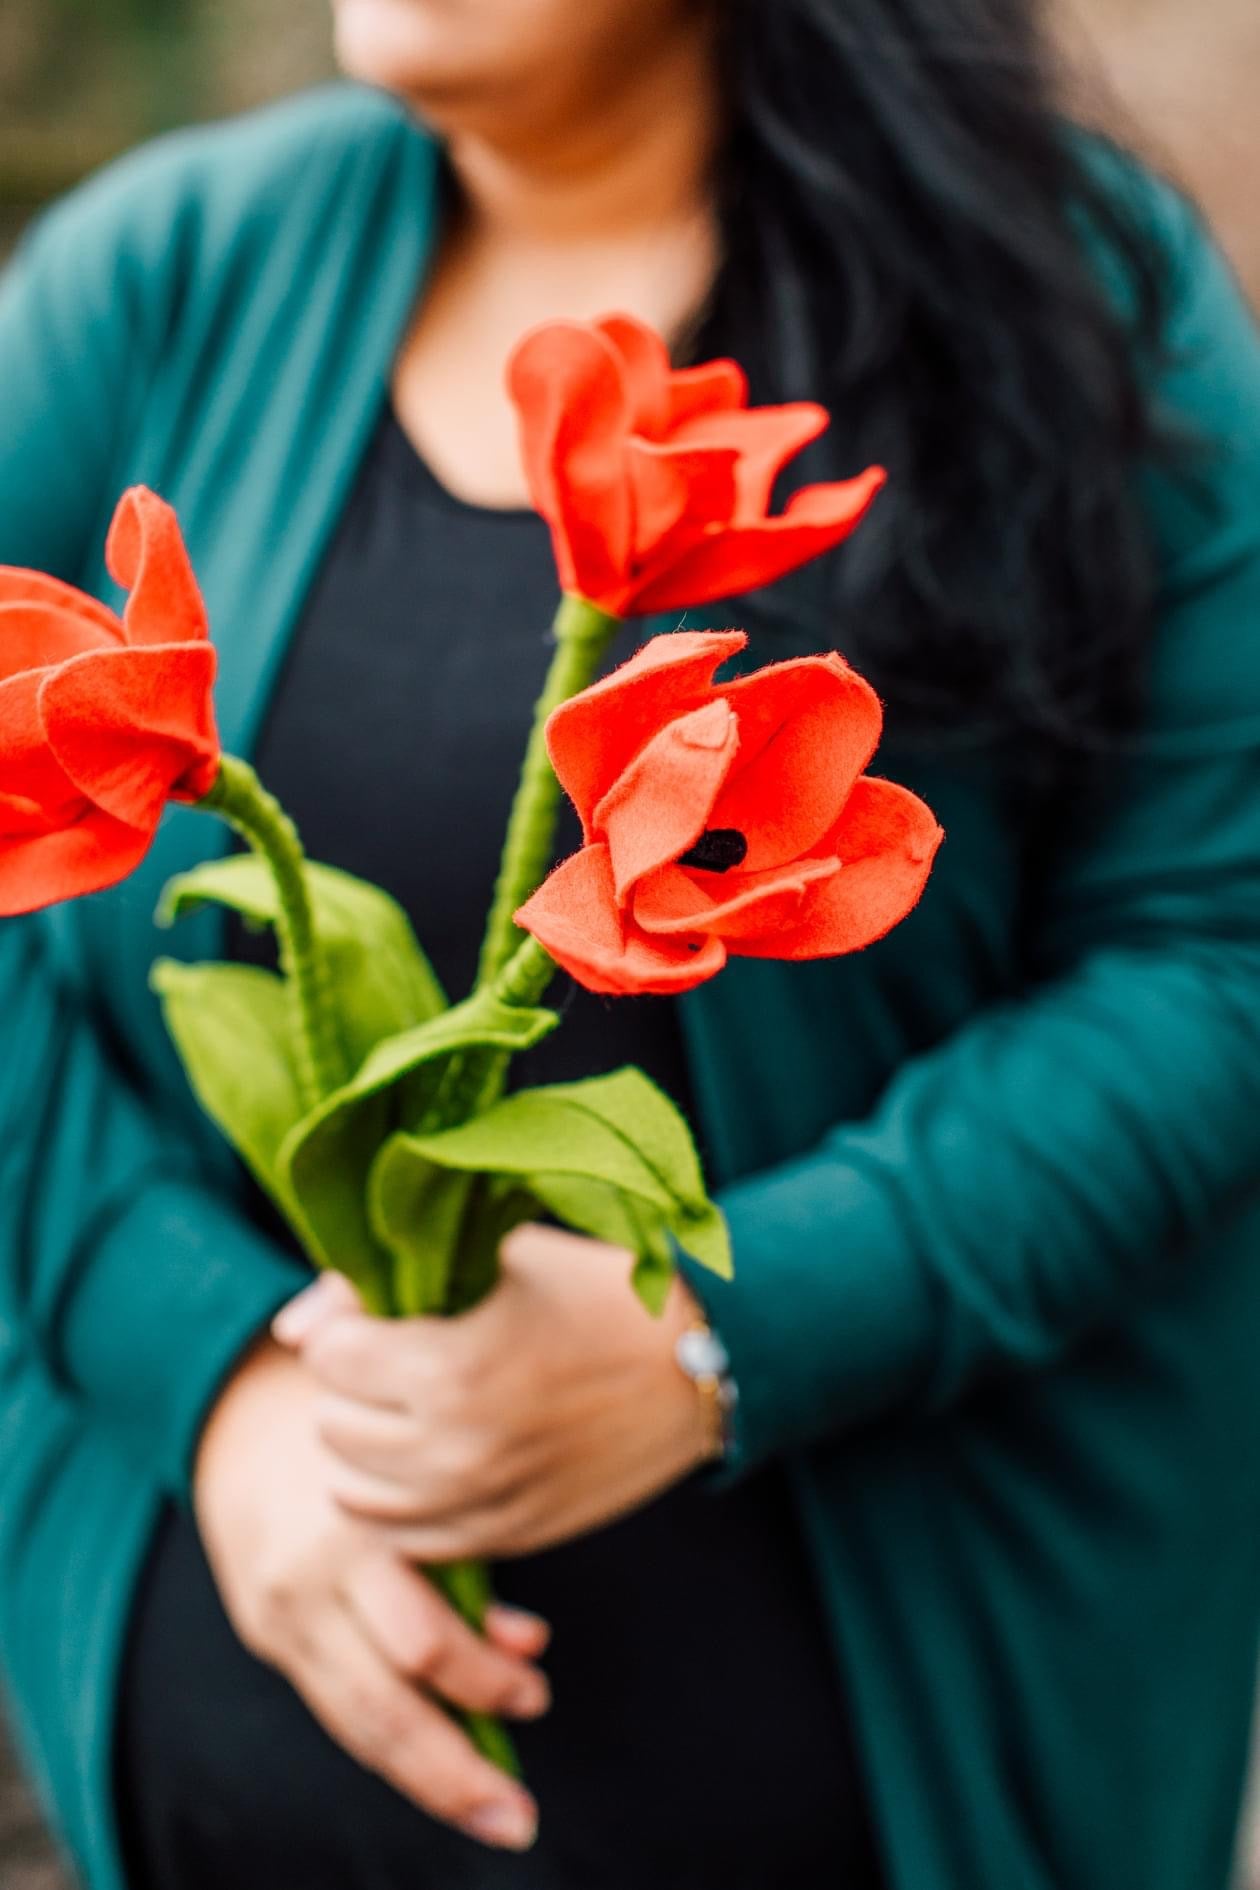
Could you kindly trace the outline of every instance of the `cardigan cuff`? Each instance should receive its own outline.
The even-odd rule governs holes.
[[[155,1179],[103,1230],[82,1267],[59,1324],[58,1363],[67,1381],[113,1426],[173,1495],[186,1496],[203,1421],[231,1370],[281,1305],[310,1280],[309,1268],[283,1252],[252,1226],[234,1202],[197,1183]]]
[[[827,1157],[808,1157],[738,1183],[718,1198],[733,1235],[734,1278],[726,1283],[682,1256],[681,1270],[729,1353],[737,1396],[730,1444],[713,1480],[720,1486],[773,1457],[858,1426],[909,1396],[928,1376],[934,1324],[929,1286],[887,1189],[858,1168]]]

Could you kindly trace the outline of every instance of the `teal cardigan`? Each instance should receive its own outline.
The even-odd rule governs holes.
[[[928,797],[950,835],[925,901],[903,929],[858,958],[804,967],[741,961],[682,1008],[704,1128],[733,1230],[737,1279],[711,1296],[742,1390],[736,1473],[773,1455],[788,1463],[896,1890],[1209,1890],[1224,1885],[1243,1761],[1260,1592],[1260,347],[1232,280],[1182,201],[1135,173],[1128,181],[1176,278],[1173,356],[1158,395],[1207,440],[1197,486],[1149,474],[1143,492],[1159,554],[1161,609],[1149,724],[1088,812],[1076,806],[1032,842],[996,755],[884,751],[883,766]],[[44,567],[110,596],[100,552],[115,496],[142,479],[179,508],[222,654],[219,705],[227,745],[248,751],[289,636],[372,427],[431,247],[435,161],[432,143],[383,96],[335,85],[222,127],[177,134],[123,161],[57,206],[29,236],[0,289],[0,560]],[[184,1495],[197,1428],[226,1371],[301,1274],[242,1217],[235,1168],[194,1107],[146,985],[158,888],[213,844],[213,825],[185,811],[169,816],[145,867],[119,889],[0,932],[0,1643],[28,1759],[93,1890],[121,1890],[108,1786],[113,1694],[130,1593],[162,1492]],[[205,916],[173,937],[189,957],[214,952],[216,922]]]

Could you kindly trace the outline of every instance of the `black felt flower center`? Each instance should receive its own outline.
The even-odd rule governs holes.
[[[678,859],[678,865],[718,873],[724,873],[742,864],[748,852],[748,842],[745,834],[736,828],[707,829],[692,847]]]

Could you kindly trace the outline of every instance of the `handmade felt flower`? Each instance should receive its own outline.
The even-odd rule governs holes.
[[[715,975],[731,955],[804,960],[854,951],[879,938],[911,911],[923,889],[942,833],[928,807],[905,788],[862,772],[877,746],[883,717],[875,692],[839,656],[827,654],[778,663],[732,681],[714,683],[717,666],[746,645],[743,632],[678,632],[653,638],[625,665],[554,710],[546,729],[554,771],[581,814],[585,845],[558,866],[515,916],[553,958],[589,989],[614,994],[682,992]]]
[[[202,600],[172,510],[152,492],[136,486],[119,501],[107,540],[106,561],[112,577],[130,593],[121,617],[67,583],[35,571],[0,565],[0,916],[23,913],[113,884],[131,871],[147,851],[167,799],[198,801],[213,785],[221,759],[211,700],[215,661]]]
[[[524,461],[534,506],[550,524],[562,588],[616,616],[653,613],[699,605],[765,585],[849,536],[886,480],[882,469],[874,466],[848,481],[808,486],[792,497],[782,515],[769,516],[772,489],[784,464],[827,427],[828,415],[813,403],[749,409],[746,379],[736,362],[721,359],[674,373],[661,337],[629,316],[614,315],[592,323],[556,321],[529,332],[509,361],[508,386],[518,410]]]

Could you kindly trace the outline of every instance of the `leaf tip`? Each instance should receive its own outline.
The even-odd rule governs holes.
[[[178,980],[178,974],[183,968],[180,961],[165,957],[161,957],[154,960],[149,970],[148,977],[149,989],[160,998],[169,994]]]
[[[680,1248],[693,1262],[719,1278],[729,1281],[734,1278],[734,1265],[728,1224],[719,1207],[711,1204],[708,1213],[689,1217],[675,1224],[675,1237]]]
[[[632,1289],[650,1315],[658,1319],[663,1315],[674,1276],[673,1266],[662,1266],[656,1254],[647,1254],[639,1257],[632,1270],[631,1279]]]

